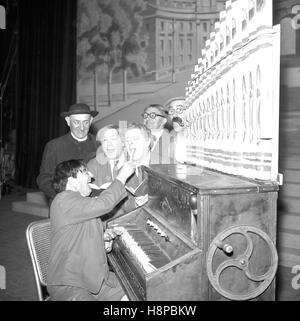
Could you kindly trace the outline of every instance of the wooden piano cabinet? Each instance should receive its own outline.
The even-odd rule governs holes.
[[[180,117],[182,126],[176,129],[175,159],[180,165],[157,165],[145,170],[149,178],[149,206],[164,217],[168,224],[197,245],[201,251],[201,265],[198,270],[200,281],[199,291],[202,300],[275,300],[275,287],[274,278],[278,263],[276,247],[276,206],[278,183],[283,180],[278,171],[280,49],[280,25],[273,26],[273,12],[272,1],[234,1],[228,0],[205,44],[185,89],[185,101],[181,103],[180,114],[175,117]]]
[[[166,253],[171,261],[159,267],[154,271],[146,273],[138,262],[132,251],[131,244],[127,244],[119,238],[115,238],[112,252],[108,255],[108,259],[126,293],[130,300],[139,301],[198,300],[202,299],[199,291],[200,281],[198,272],[201,265],[202,255],[202,251],[189,239],[182,235],[176,230],[169,226],[167,221],[157,213],[153,212],[149,207],[145,206],[110,221],[107,226],[121,226],[125,227],[135,225],[139,230],[141,234],[143,230],[148,237],[160,247],[161,252]],[[146,224],[149,219],[157,225],[168,237],[168,241],[163,240],[154,229]]]
[[[161,271],[154,272],[149,278],[148,283],[148,290],[147,300],[151,301],[155,301],[158,299],[164,301],[177,301],[186,300],[190,301],[197,300],[201,300],[201,292],[199,292],[200,283],[199,277],[195,271],[197,271],[201,265],[201,256],[199,250],[195,249],[187,254],[180,260],[172,262],[172,267],[166,267]]]
[[[210,260],[210,265],[214,264],[219,265],[225,260],[229,261],[246,252],[247,247],[252,246],[250,242],[253,242],[253,251],[249,260],[249,264],[254,275],[262,275],[270,271],[270,276],[274,278],[277,266],[277,254],[274,246],[276,243],[276,208],[277,192],[250,192],[246,194],[236,194],[209,196],[205,196],[199,201],[204,203],[203,219],[206,225],[207,233],[204,233],[204,246],[209,253],[209,247],[217,236],[227,231],[226,236],[222,241],[234,248],[234,255],[228,257],[221,249],[217,248],[213,256],[213,260]],[[262,283],[249,281],[244,271],[236,267],[229,267],[227,272],[225,268],[223,272],[222,288],[227,289],[227,293],[233,293],[232,298],[241,299],[244,294],[247,299],[247,293],[253,293],[254,298],[261,300],[275,300],[275,280],[272,281],[267,291],[256,297],[257,293],[266,286]],[[220,294],[216,291],[214,287],[210,287],[209,299],[216,300],[221,298]],[[268,285],[269,278],[266,276],[265,283]],[[246,236],[250,237],[248,245]],[[244,232],[244,234],[238,234],[238,232]],[[205,208],[210,210],[205,212]],[[270,267],[272,262],[273,268]]]
[[[278,260],[275,246],[276,242],[276,207],[278,187],[276,183],[251,180],[198,167],[186,165],[155,165],[145,169],[148,176],[149,192],[149,206],[164,217],[168,224],[197,245],[201,251],[200,267],[193,272],[198,274],[198,296],[202,300],[275,300],[275,284],[274,277],[276,272]]]

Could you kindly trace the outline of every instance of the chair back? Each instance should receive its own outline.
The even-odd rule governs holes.
[[[27,243],[29,250],[33,267],[36,284],[37,287],[38,297],[40,301],[49,300],[49,296],[46,291],[47,281],[47,274],[48,264],[50,253],[50,235],[51,231],[50,226],[50,219],[46,219],[33,222],[27,227],[26,234]]]

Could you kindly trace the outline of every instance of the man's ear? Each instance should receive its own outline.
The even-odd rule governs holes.
[[[78,191],[77,190],[77,179],[71,176],[67,178],[69,179],[68,180],[66,186],[66,190]]]
[[[71,117],[67,116],[65,117],[65,121],[66,121],[68,126],[70,127],[70,118]]]
[[[164,118],[163,120],[163,124],[164,126],[167,122],[167,118]]]

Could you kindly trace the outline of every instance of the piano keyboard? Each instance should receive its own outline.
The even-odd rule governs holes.
[[[111,267],[114,271],[129,299],[135,301],[166,300],[199,299],[197,283],[199,279],[198,274],[198,268],[200,265],[200,258],[201,250],[187,238],[172,227],[168,228],[168,221],[158,212],[156,212],[146,206],[144,206],[108,222],[108,228],[113,228],[121,233],[114,239],[112,251],[108,255],[108,260]],[[186,276],[195,273],[192,271],[197,271],[194,277]]]
[[[122,226],[118,226],[118,230],[123,233],[119,237],[119,239],[138,263],[143,270],[148,274],[154,272],[159,268],[165,265],[171,261],[168,257],[153,241],[147,234],[146,232],[141,230],[136,224],[127,224],[126,227]]]

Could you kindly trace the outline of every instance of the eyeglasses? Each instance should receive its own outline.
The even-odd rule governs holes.
[[[171,115],[176,113],[179,114],[183,113],[184,109],[183,107],[177,107],[176,109],[170,108],[169,113]]]
[[[165,116],[157,114],[152,112],[150,113],[144,112],[142,115],[143,118],[145,119],[149,118],[154,119],[158,116],[164,118],[165,118]]]

